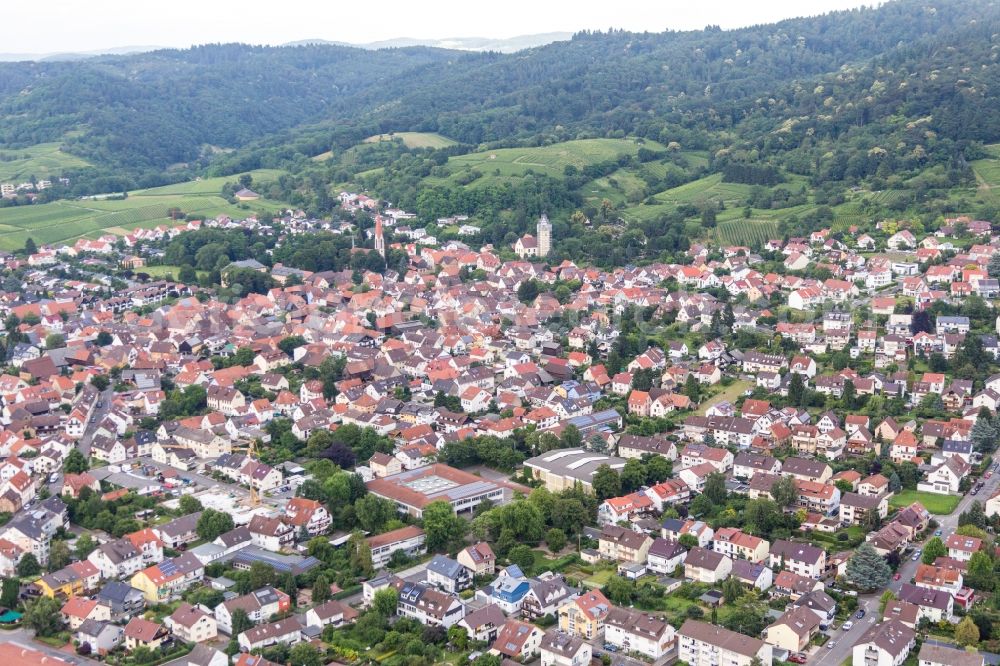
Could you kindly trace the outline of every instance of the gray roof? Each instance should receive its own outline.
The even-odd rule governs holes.
[[[463,566],[455,560],[441,555],[436,555],[427,566],[427,569],[447,578],[454,580],[458,579],[464,570]]]
[[[524,461],[526,466],[539,468],[551,473],[576,479],[589,484],[593,475],[601,465],[607,465],[614,469],[620,469],[624,467],[625,459],[614,456],[610,456],[585,450],[581,448],[574,449],[557,449]]]

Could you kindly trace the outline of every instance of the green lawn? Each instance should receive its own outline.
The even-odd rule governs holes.
[[[371,143],[389,140],[401,139],[407,148],[443,148],[458,144],[454,140],[437,133],[415,132],[396,132],[372,136],[365,139],[365,143]]]
[[[0,150],[0,181],[18,183],[25,182],[32,176],[39,180],[52,180],[62,175],[66,169],[86,167],[90,164],[81,158],[62,151],[62,142],[49,142],[36,145],[21,149],[10,149]]]
[[[156,278],[162,278],[170,276],[175,280],[180,270],[180,266],[170,265],[157,265],[153,266],[146,266],[134,269],[134,273],[144,273]],[[200,278],[207,274],[207,271],[195,271]]]
[[[604,586],[612,576],[617,575],[613,569],[605,569],[596,572],[582,581],[584,585],[591,588],[599,588]]]
[[[696,413],[699,415],[704,415],[708,408],[723,401],[727,401],[734,404],[737,399],[747,390],[755,388],[752,382],[742,380],[737,380],[727,387],[721,387],[721,384],[712,388],[715,390],[722,388],[721,392],[714,394],[709,397],[703,399]]]
[[[961,499],[959,496],[938,494],[913,490],[902,490],[891,497],[889,503],[891,508],[899,508],[907,506],[915,502],[920,502],[931,514],[940,515],[948,515],[954,511]]]

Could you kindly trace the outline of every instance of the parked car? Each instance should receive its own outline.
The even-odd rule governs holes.
[[[807,660],[805,655],[799,654],[793,654],[788,657],[788,661],[792,663],[801,664],[805,664]]]
[[[852,621],[848,621],[843,624],[842,629],[844,631],[850,631],[853,627],[853,623]]]
[[[836,646],[837,642],[835,641],[829,641],[826,645],[827,649],[831,650]]]
[[[897,572],[897,573],[894,574],[893,579],[893,580],[898,581],[901,579],[901,574]]]
[[[942,530],[939,529],[934,532],[934,536],[940,537],[941,535],[942,537]]]
[[[862,609],[857,612],[857,613],[855,617],[860,620],[864,618],[866,613],[866,611]]]

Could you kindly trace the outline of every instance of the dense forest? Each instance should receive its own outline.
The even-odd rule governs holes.
[[[759,211],[800,208],[779,220],[784,236],[830,223],[852,192],[891,192],[891,196],[854,202],[856,218],[906,214],[928,224],[953,211],[1000,218],[996,202],[980,201],[976,209],[964,196],[978,185],[971,163],[991,155],[988,144],[1000,142],[1000,4],[994,0],[894,0],[883,5],[726,31],[711,26],[699,31],[653,33],[583,32],[568,40],[511,54],[458,52],[423,47],[369,50],[332,45],[265,47],[230,44],[65,62],[0,63],[0,147],[14,149],[56,140],[94,166],[71,171],[71,191],[55,190],[48,197],[124,190],[208,175],[230,176],[261,167],[287,171],[267,189],[268,196],[325,216],[335,208],[336,186],[359,187],[418,213],[422,223],[458,213],[471,215],[483,226],[482,241],[503,244],[531,229],[539,213],[549,212],[555,226],[555,255],[615,264],[680,252],[706,228],[734,219],[734,205],[749,219]],[[583,139],[628,137],[639,143],[638,153],[594,160],[562,170],[505,175],[455,167],[451,158],[478,151],[545,146]],[[712,175],[745,190],[737,199],[708,198],[662,206],[657,194]],[[402,131],[436,133],[456,143],[442,147],[408,147],[401,141],[362,144],[368,136]],[[617,188],[624,177],[633,183],[615,202],[592,194],[602,182]]]
[[[808,136],[815,141],[873,123],[888,122],[899,112],[908,117],[929,117],[926,128],[954,141],[995,139],[1000,127],[995,47],[1000,7],[990,0],[898,0],[882,5],[730,31],[709,27],[701,31],[653,33],[604,32],[576,34],[573,39],[509,55],[464,53],[419,47],[373,51],[330,45],[283,47],[217,45],[69,62],[2,63],[0,69],[0,143],[11,148],[59,139],[74,129],[69,150],[100,164],[112,164],[140,173],[210,157],[214,150],[237,148],[258,141],[296,149],[296,137],[314,143],[313,154],[380,132],[405,130],[436,131],[468,145],[619,132],[707,148],[737,128],[760,138],[755,148],[765,153],[787,148]],[[795,120],[783,135],[773,133],[775,121]]]

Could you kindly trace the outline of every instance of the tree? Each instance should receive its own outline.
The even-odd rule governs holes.
[[[598,500],[603,501],[603,500],[621,495],[621,480],[619,474],[608,465],[604,464],[597,468],[592,478],[592,487]]]
[[[37,246],[33,238],[29,237],[25,240],[24,249],[24,253],[29,256],[37,253]]]
[[[798,493],[794,478],[790,476],[782,476],[773,483],[770,493],[779,507],[786,508],[790,507],[795,504],[798,498]]]
[[[921,332],[929,333],[933,331],[934,327],[934,324],[928,311],[924,309],[921,309],[914,312],[911,317],[911,334],[915,335]]]
[[[13,578],[4,578],[0,587],[0,606],[7,608],[13,608],[17,606],[19,597],[20,587],[19,581]]]
[[[89,465],[88,460],[80,450],[74,448],[69,453],[63,463],[63,472],[71,474],[79,474],[89,470]]]
[[[35,556],[31,553],[26,553],[21,559],[18,564],[16,570],[18,576],[24,578],[30,578],[38,575],[42,572],[42,568]]]
[[[841,400],[845,408],[850,409],[854,407],[857,399],[857,391],[854,382],[850,380],[846,380],[843,386],[843,390]]]
[[[450,502],[439,500],[430,503],[423,509],[423,525],[426,535],[426,546],[429,552],[437,552],[449,549],[458,544],[465,535],[467,523],[456,515]]]
[[[325,574],[321,573],[316,578],[312,590],[312,600],[314,604],[322,603],[331,599],[331,583]]]
[[[253,562],[249,570],[249,574],[248,578],[251,589],[255,590],[274,585],[276,581],[276,572],[272,566],[263,562]]]
[[[982,504],[977,500],[973,501],[968,510],[960,514],[958,522],[959,526],[971,525],[983,529],[988,525],[988,519]]]
[[[298,593],[298,585],[295,574],[291,572],[288,572],[282,581],[281,588],[290,598],[293,608],[296,604]]]
[[[522,303],[529,304],[533,302],[537,298],[539,290],[538,287],[538,283],[533,279],[529,279],[520,284],[517,290],[517,297]]]
[[[295,666],[323,666],[326,660],[319,650],[310,643],[306,642],[300,642],[292,647],[289,652],[289,663]]]
[[[308,342],[302,336],[298,335],[284,337],[278,344],[279,349],[289,356],[292,356],[295,349],[306,344]]]
[[[217,511],[213,509],[206,509],[199,518],[196,527],[196,532],[201,539],[208,541],[212,541],[222,534],[234,529],[234,522],[232,518],[229,514]]]
[[[50,572],[58,570],[68,565],[71,560],[71,554],[70,549],[66,541],[60,540],[54,540],[51,542],[48,563],[48,569]]]
[[[109,332],[105,331],[100,331],[97,336],[95,341],[98,347],[105,347],[113,342],[113,336]]]
[[[232,630],[231,635],[235,637],[254,626],[247,613],[243,608],[235,608],[231,614],[231,624]]]
[[[694,499],[689,506],[689,512],[691,516],[706,517],[713,513],[715,509],[715,505],[707,495],[703,494],[699,494]]]
[[[576,425],[568,424],[559,436],[560,448],[576,448],[582,446],[582,436]]]
[[[91,377],[90,384],[96,388],[100,391],[106,390],[110,385],[110,380],[107,376],[103,375],[95,375]]]
[[[759,636],[768,624],[765,608],[761,608],[760,603],[745,603],[741,601],[737,612],[730,614],[723,622],[723,626],[732,631],[752,636]]]
[[[352,569],[357,575],[365,577],[370,577],[374,572],[371,549],[362,532],[356,529],[352,534],[347,543],[350,562]]]
[[[85,533],[77,538],[74,550],[74,553],[77,559],[82,560],[86,559],[89,554],[97,547],[97,544],[89,534]]]
[[[739,597],[744,593],[745,589],[738,579],[731,576],[722,583],[721,589],[726,605],[733,605]]]
[[[886,589],[881,596],[880,599],[879,613],[884,614],[886,606],[888,605],[888,603],[896,599],[896,595],[894,594],[892,590]]]
[[[191,264],[185,264],[180,269],[178,275],[178,280],[183,283],[188,284],[197,284],[198,280],[197,270]]]
[[[53,333],[46,336],[45,341],[45,345],[47,349],[58,349],[66,346],[65,338],[62,334]]]
[[[978,645],[980,638],[980,633],[978,627],[971,617],[967,616],[955,627],[954,635],[956,640],[960,645],[967,646],[974,646]]]
[[[631,605],[634,599],[636,591],[635,585],[621,576],[617,575],[612,575],[602,589],[603,592],[609,600],[618,605],[624,606]]]
[[[847,563],[846,574],[847,580],[857,587],[864,590],[875,590],[887,586],[891,579],[892,573],[890,566],[874,549],[869,543],[863,543],[856,550],[854,554]]]
[[[685,381],[683,392],[691,401],[693,403],[697,403],[700,401],[701,393],[701,386],[693,373],[689,373]]]
[[[706,478],[703,493],[714,505],[721,505],[725,503],[728,494],[725,483],[725,477],[719,473],[712,473]]]
[[[181,515],[188,515],[203,510],[203,505],[198,499],[191,495],[182,495],[179,500],[179,511]]]
[[[965,582],[971,587],[982,592],[988,592],[994,590],[996,586],[994,580],[994,568],[995,564],[993,558],[985,551],[977,551],[970,558],[967,571],[965,577]]]
[[[630,493],[636,491],[646,483],[646,470],[643,461],[637,458],[630,458],[626,462],[620,473],[621,491],[624,493]]]
[[[546,532],[546,544],[551,552],[556,553],[560,551],[565,547],[567,539],[565,533],[561,529],[553,527]]]
[[[802,406],[805,400],[805,385],[801,373],[795,372],[790,379],[788,389],[788,404],[795,406]]]
[[[534,565],[534,553],[529,545],[524,544],[520,544],[510,549],[507,555],[510,562],[517,565],[525,574],[530,573]]]
[[[395,614],[398,602],[398,593],[394,588],[388,587],[377,591],[373,597],[372,608],[374,612],[383,617],[389,617]]]
[[[928,541],[923,550],[921,558],[923,563],[928,565],[933,564],[935,560],[939,557],[947,556],[948,552],[947,548],[939,537],[934,537]]]
[[[690,549],[699,546],[698,538],[694,535],[689,533],[681,534],[678,540],[679,545],[690,550]]]
[[[997,446],[998,432],[996,427],[988,410],[984,407],[980,411],[970,432],[970,438],[974,445],[976,451],[983,453],[990,453],[996,450]]]
[[[994,252],[991,256],[988,263],[987,270],[990,277],[996,279],[1000,279],[1000,252]]]
[[[448,639],[448,643],[463,652],[467,647],[468,643],[468,636],[466,631],[460,626],[454,625],[449,628],[447,633]]]
[[[38,637],[49,637],[54,635],[62,629],[62,621],[60,612],[62,604],[54,598],[43,595],[30,602],[26,606],[22,621],[25,625],[34,630]]]

